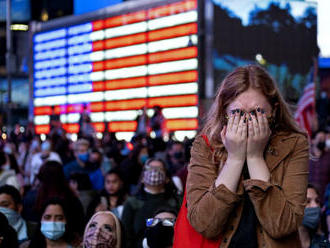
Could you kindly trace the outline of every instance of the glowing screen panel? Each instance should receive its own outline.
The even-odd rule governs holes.
[[[53,107],[68,133],[78,133],[79,127],[77,123],[85,105],[90,113],[91,120],[97,132],[102,132],[107,130],[128,135],[133,135],[137,125],[135,120],[141,108],[146,105],[149,110],[156,105],[162,106],[165,118],[167,130],[185,134],[194,133],[197,128],[198,105],[198,75],[197,0],[186,0],[157,7],[72,26],[69,26],[35,34],[33,38],[34,60],[34,121],[37,133],[49,133],[49,122]],[[153,111],[147,111],[151,115]]]

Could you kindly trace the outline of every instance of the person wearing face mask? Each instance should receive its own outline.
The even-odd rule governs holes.
[[[141,248],[145,230],[146,230],[145,220],[153,217],[156,210],[161,207],[168,206],[173,208],[177,211],[180,207],[181,201],[180,197],[176,194],[176,189],[166,169],[165,163],[159,159],[151,158],[146,161],[141,174],[141,179],[136,196],[128,198],[124,206],[122,220],[126,234],[127,244],[129,248]]]
[[[10,226],[7,219],[5,215],[0,212],[0,248],[9,248],[7,247],[15,248],[19,247],[19,246],[17,238],[17,234],[15,230]]]
[[[166,164],[167,162],[169,173],[173,176],[183,168],[186,162],[185,159],[185,150],[183,142],[175,141],[171,143],[170,143],[167,149]]]
[[[84,219],[84,210],[82,205],[79,199],[71,189],[64,175],[62,165],[57,162],[53,161],[47,161],[40,169],[40,171],[38,175],[38,179],[40,182],[35,192],[36,193],[31,194],[28,199],[24,197],[23,205],[24,207],[22,215],[26,220],[35,221],[39,221],[39,217],[42,213],[44,204],[51,198],[59,198],[63,200],[67,205],[67,211],[72,219],[72,229],[77,236],[82,234],[83,232],[85,220]]]
[[[303,248],[319,248],[326,244],[327,240],[324,234],[321,229],[321,209],[319,193],[313,185],[309,184],[307,190],[307,204],[305,208],[303,221],[299,228],[299,235],[302,247]],[[329,245],[330,248],[330,244]]]
[[[324,195],[325,190],[326,186],[330,181],[330,168],[329,164],[330,158],[330,148],[327,147],[327,142],[329,135],[325,130],[319,130],[312,136],[311,149],[311,156],[309,162],[309,182],[318,188],[320,192],[320,195]]]
[[[12,186],[8,185],[0,186],[0,212],[6,216],[9,223],[15,230],[17,233],[17,238],[20,244],[28,240],[32,237],[34,233],[36,228],[35,223],[27,222],[21,217],[22,207],[23,209],[21,196],[18,190]]]
[[[2,151],[0,151],[0,186],[4,185],[6,184],[11,185],[20,190],[20,185],[15,172],[12,168],[11,170],[10,161],[8,155]]]
[[[93,186],[93,189],[97,190],[101,190],[103,187],[104,180],[100,166],[100,159],[102,158],[97,158],[97,156],[102,155],[98,151],[90,153],[89,150],[90,144],[88,140],[83,139],[79,139],[74,145],[74,150],[75,158],[76,159],[63,166],[65,177],[69,180],[71,174],[76,173],[84,173],[89,175],[91,182]]]
[[[155,212],[154,217],[146,220],[146,226],[147,228],[145,232],[145,237],[143,240],[143,248],[170,248],[173,244],[174,226],[177,215],[177,213],[175,209],[167,207],[161,207]]]
[[[57,153],[52,151],[52,145],[50,140],[45,140],[41,145],[41,151],[33,155],[31,159],[30,178],[30,183],[32,186],[35,182],[36,176],[39,172],[41,166],[47,161],[56,161],[62,164],[61,158],[60,157]]]
[[[32,239],[28,247],[31,248],[51,248],[55,247],[62,248],[70,248],[79,246],[79,241],[76,241],[71,228],[72,224],[72,220],[67,212],[67,208],[65,203],[61,199],[57,198],[50,198],[45,204],[42,211],[41,215],[40,224],[38,229],[35,235]]]
[[[121,227],[120,223],[118,219],[112,212],[108,211],[99,211],[93,215],[87,224],[85,229],[83,241],[83,248],[95,248],[99,247],[108,248],[118,248],[122,247],[122,240]]]
[[[118,219],[121,219],[122,217],[123,210],[124,204],[127,198],[126,188],[123,181],[121,174],[118,169],[113,169],[109,171],[108,171],[105,177],[104,189],[101,192],[101,201],[105,203],[106,204],[106,208],[112,212],[116,215]]]

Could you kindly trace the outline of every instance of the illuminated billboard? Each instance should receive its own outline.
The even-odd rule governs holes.
[[[91,21],[72,25],[68,24],[36,33],[33,37],[33,92],[34,122],[37,134],[47,133],[51,130],[49,125],[52,108],[58,114],[65,130],[70,133],[77,133],[79,129],[78,121],[85,105],[89,111],[92,123],[97,132],[111,131],[117,133],[118,137],[127,138],[132,137],[137,126],[136,119],[142,106],[147,106],[149,115],[153,106],[161,105],[166,122],[166,127],[169,132],[175,132],[180,136],[184,135],[193,136],[198,126],[198,40],[197,36],[198,28],[197,0],[184,0],[186,1],[165,2],[155,7],[148,8],[142,7],[138,10]]]

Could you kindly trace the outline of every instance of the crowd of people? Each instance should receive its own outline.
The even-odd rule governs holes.
[[[153,139],[148,135],[149,131],[146,127],[149,121],[143,109],[142,113],[137,120],[139,124],[135,135],[130,142],[117,139],[115,133],[105,132],[100,140],[91,132],[80,132],[77,141],[73,142],[64,131],[56,118],[49,135],[44,141],[30,129],[23,131],[18,126],[4,139],[0,143],[0,247],[87,247],[167,248],[172,246],[176,218],[180,209],[188,178],[187,192],[193,192],[191,188],[210,183],[204,174],[191,167],[188,177],[188,167],[191,156],[190,152],[194,140],[186,138],[183,142],[170,138],[166,143],[162,136],[162,128],[160,124],[155,124],[157,132]],[[320,248],[329,237],[330,227],[330,134],[328,129],[316,131],[309,141],[309,182],[306,196],[307,201],[302,222],[299,226],[299,235],[302,248]],[[188,214],[192,222],[201,233],[215,233],[220,230],[212,229],[210,223],[192,214],[200,199],[214,201],[206,194],[218,194],[217,200],[221,201],[220,192],[227,196],[224,208],[226,210],[236,196],[220,185],[220,189],[206,188],[198,192],[204,194],[192,202],[191,196],[186,198],[192,204],[188,206]],[[261,118],[265,110],[258,108],[250,113],[231,110],[226,121],[234,122],[235,117],[242,125],[248,121],[258,121],[244,115]],[[203,161],[200,135],[194,144],[193,155],[190,166],[194,166],[199,161]],[[157,109],[155,118],[151,119],[151,124],[161,117],[161,110]],[[248,213],[243,219],[248,223],[251,218],[257,219]],[[244,179],[250,180],[246,170],[242,168]],[[213,159],[210,155],[205,163],[214,163]],[[224,181],[221,185],[233,183],[233,178],[229,178],[230,182]],[[88,121],[88,114],[84,113],[86,123],[82,122],[83,127]],[[276,156],[275,151],[267,149],[272,156]],[[254,207],[251,201],[247,206],[250,210]],[[204,147],[205,152],[209,154],[209,147]],[[222,140],[227,140],[222,130]],[[210,211],[210,206],[206,204],[206,210]],[[217,179],[209,173],[207,176]],[[280,199],[287,196],[281,194]],[[212,218],[212,214],[206,218]]]
[[[12,132],[5,140],[1,140],[0,161],[0,247],[102,247],[132,247],[168,247],[172,245],[175,220],[181,205],[189,157],[189,149],[193,140],[187,139],[182,142],[171,139],[167,143],[159,136],[152,138],[143,132],[137,132],[130,142],[116,139],[116,134],[105,132],[101,140],[95,136],[79,134],[78,140],[74,142],[67,136],[64,130],[55,127],[43,142],[40,137],[27,130],[23,132]]]

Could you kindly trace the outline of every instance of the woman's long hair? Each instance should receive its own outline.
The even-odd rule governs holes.
[[[297,132],[302,133],[302,132],[297,125],[288,106],[277,87],[275,82],[267,72],[262,67],[255,65],[246,65],[248,66],[239,67],[225,77],[217,91],[215,99],[205,119],[205,123],[201,131],[204,134],[209,138],[210,142],[215,149],[214,155],[217,154],[222,162],[226,161],[227,154],[224,146],[221,140],[220,134],[226,122],[226,110],[230,103],[234,101],[237,96],[251,88],[258,90],[266,97],[274,112],[275,109],[275,116],[273,116],[272,135],[280,131],[289,132]]]
[[[73,198],[75,196],[68,184],[64,175],[63,168],[61,164],[55,161],[47,161],[40,169],[38,176],[38,178],[40,181],[40,185],[38,189],[36,203],[35,207],[38,213],[39,212],[46,201],[51,198],[56,197],[60,198],[64,200]]]

